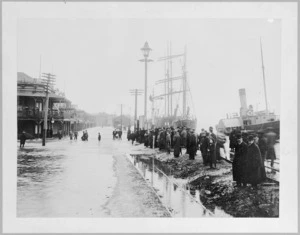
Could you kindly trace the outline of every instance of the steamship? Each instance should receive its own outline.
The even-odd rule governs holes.
[[[233,128],[240,129],[248,130],[257,132],[258,131],[266,131],[266,129],[271,128],[276,134],[279,139],[280,133],[280,121],[279,117],[274,112],[270,112],[268,108],[265,77],[264,69],[263,54],[261,40],[260,42],[261,54],[264,89],[265,101],[266,109],[261,111],[254,112],[252,105],[247,106],[246,93],[246,89],[239,89],[239,94],[241,106],[240,111],[240,116],[232,117],[234,118],[221,119],[218,125],[217,124],[217,129],[220,131],[230,132]]]

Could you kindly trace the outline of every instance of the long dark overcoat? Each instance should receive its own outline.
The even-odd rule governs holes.
[[[173,140],[174,144],[174,157],[179,157],[179,155],[181,151],[181,138],[179,134],[180,133],[176,133],[174,136]]]
[[[197,138],[195,134],[190,134],[189,139],[189,151],[190,159],[194,159],[197,151]]]
[[[246,157],[245,176],[245,181],[246,183],[255,184],[261,183],[263,181],[262,170],[263,165],[262,162],[261,154],[258,146],[254,143],[248,146],[248,148]]]
[[[181,145],[185,148],[187,144],[187,131],[185,130],[184,129],[181,133]]]
[[[208,146],[207,159],[207,161],[211,164],[209,165],[216,164],[216,144],[212,138],[212,142],[209,142]]]
[[[206,138],[205,136],[201,145],[201,152],[203,160],[203,163],[206,164],[209,162],[208,156],[209,158],[208,154],[209,150],[208,152],[209,144],[209,137],[206,136]]]
[[[244,142],[240,143],[242,144],[237,144],[234,146],[235,150],[235,154],[232,165],[233,166],[232,171],[233,169],[233,180],[239,182],[244,182],[245,174],[246,159],[247,155],[247,150],[248,148],[246,143]]]

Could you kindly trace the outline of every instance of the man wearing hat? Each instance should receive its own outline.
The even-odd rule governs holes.
[[[197,150],[197,138],[195,134],[195,130],[193,129],[192,128],[189,138],[189,159],[194,161]]]
[[[209,141],[210,143],[209,133],[205,131],[205,136],[201,145],[201,152],[203,160],[203,164],[206,166],[209,162],[208,155]]]
[[[175,134],[173,138],[174,146],[174,156],[175,158],[179,157],[179,155],[181,152],[181,138],[179,134],[179,131],[177,130],[176,129]]]
[[[166,149],[168,153],[169,154],[170,154],[171,148],[171,137],[170,130],[169,127],[166,131]]]
[[[26,141],[26,138],[25,131],[23,131],[20,137],[20,147],[21,149],[23,146],[23,149]]]
[[[184,148],[186,148],[187,142],[187,134],[186,127],[183,127],[183,130],[181,132],[181,139],[182,143],[181,141],[181,146]]]
[[[247,152],[247,145],[243,140],[242,136],[239,132],[235,135],[236,139],[236,143],[234,147],[235,149],[235,153],[232,165],[233,175],[233,181],[236,181],[238,187],[242,186],[245,180],[245,171]]]
[[[246,158],[245,181],[246,183],[250,183],[253,187],[253,188],[257,188],[257,184],[261,183],[263,181],[262,170],[263,165],[262,162],[261,154],[259,148],[254,142],[254,136],[249,134],[248,139],[248,148]]]
[[[191,130],[190,128],[187,128],[187,132],[186,145],[186,154],[190,154],[190,144]]]

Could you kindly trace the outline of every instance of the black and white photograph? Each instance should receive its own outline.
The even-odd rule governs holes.
[[[121,227],[126,229],[119,231],[113,220],[102,230],[122,232],[142,231],[144,223],[134,222],[126,223],[124,219],[158,219],[160,225],[150,231],[173,231],[177,225],[170,225],[177,219],[199,219],[191,230],[195,232],[220,231],[235,231],[233,226],[222,230],[216,226],[223,218],[233,222],[238,218],[245,218],[254,228],[247,230],[240,225],[236,231],[260,231],[256,221],[269,219],[264,232],[284,231],[268,225],[285,218],[297,196],[296,113],[297,96],[296,57],[291,48],[296,48],[296,28],[286,29],[296,25],[297,4],[269,3],[147,2],[63,2],[18,3],[13,6],[4,4],[4,23],[13,24],[14,28],[7,27],[3,38],[4,64],[11,70],[3,75],[3,115],[8,110],[12,114],[10,124],[3,123],[3,138],[10,142],[9,155],[3,153],[3,169],[7,160],[13,165],[11,183],[15,190],[14,196],[4,195],[13,205],[9,214],[19,221],[32,220],[23,231],[62,232],[94,232],[96,228],[81,227],[82,221],[105,221],[109,218],[123,221]],[[48,219],[55,219],[63,229],[41,229]],[[295,229],[293,218],[285,229]],[[201,230],[201,221],[211,224]],[[34,221],[45,220],[34,229]],[[64,219],[78,221],[64,224]],[[13,45],[6,48],[6,42]],[[140,230],[131,227],[140,226]]]

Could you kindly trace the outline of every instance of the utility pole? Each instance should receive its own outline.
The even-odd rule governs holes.
[[[122,108],[123,104],[121,104],[121,132],[122,130]]]
[[[47,127],[48,111],[49,95],[49,91],[53,91],[52,90],[54,83],[55,79],[55,75],[48,73],[43,73],[42,83],[44,86],[45,91],[46,95],[45,103],[44,108],[44,131],[43,135],[42,146],[45,146],[45,142],[47,133]]]
[[[131,89],[130,92],[130,94],[135,96],[135,108],[134,123],[134,130],[136,129],[137,117],[137,96],[143,94],[143,91],[140,89]]]

